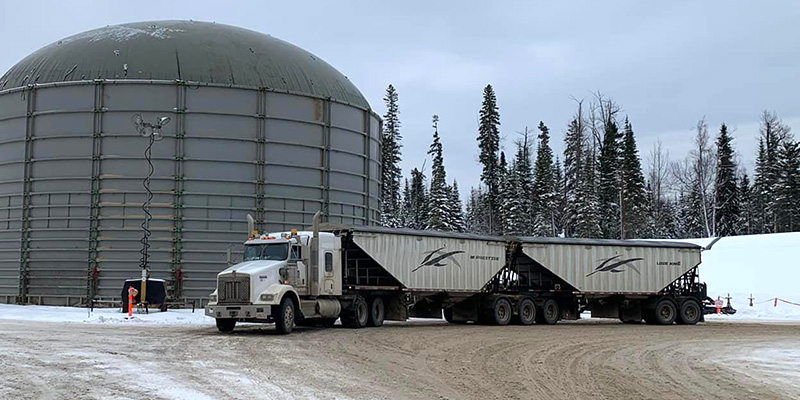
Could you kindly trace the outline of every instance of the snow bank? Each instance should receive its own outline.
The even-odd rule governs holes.
[[[730,294],[731,298],[731,304],[738,312],[733,315],[706,315],[707,320],[786,320],[800,320],[800,306],[789,304],[779,300],[776,307],[774,300],[775,296],[771,294],[760,293],[753,293],[753,307],[749,305],[751,293],[739,293],[735,292]],[[792,302],[796,304],[800,304],[800,296],[795,295],[791,296],[779,297],[780,299]],[[721,295],[723,302],[727,302],[726,293]],[[716,299],[717,295],[712,296]]]
[[[96,308],[92,313],[87,308],[0,304],[0,320],[19,320],[45,322],[69,322],[111,324],[168,324],[172,325],[191,324],[214,325],[214,319],[205,316],[202,309],[196,309],[194,313],[189,309],[170,310],[163,313],[153,309],[149,314],[139,314],[135,310],[131,319],[127,319],[127,313],[123,313],[117,308]]]
[[[716,319],[751,319],[800,320],[800,306],[780,302],[774,307],[774,297],[800,304],[800,232],[788,233],[738,236],[721,238],[711,249],[702,253],[702,263],[699,270],[701,280],[707,282],[709,296],[715,299],[720,296],[724,299],[729,293],[732,298],[731,305],[739,311],[733,316],[711,316],[711,320]],[[714,239],[708,238],[678,240],[706,246]],[[751,295],[754,299],[754,306],[750,308],[748,299]]]

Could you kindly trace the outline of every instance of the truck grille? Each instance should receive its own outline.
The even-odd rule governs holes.
[[[250,292],[249,288],[250,284],[250,275],[238,274],[234,277],[233,273],[226,275],[222,275],[218,277],[218,303],[221,304],[250,304]]]

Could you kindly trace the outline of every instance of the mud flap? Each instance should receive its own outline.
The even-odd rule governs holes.
[[[393,296],[384,298],[385,302],[385,320],[401,321],[405,321],[409,318],[409,313],[404,301],[403,296]]]
[[[428,318],[442,318],[442,309],[441,302],[435,301],[428,298],[424,298],[414,304],[411,308],[409,314],[411,317]]]

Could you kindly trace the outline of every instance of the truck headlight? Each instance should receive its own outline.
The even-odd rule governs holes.
[[[262,301],[273,301],[274,299],[274,295],[272,294],[261,294],[260,299]]]

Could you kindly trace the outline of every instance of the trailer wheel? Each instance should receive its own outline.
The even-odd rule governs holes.
[[[369,308],[365,299],[361,296],[357,296],[353,302],[352,308],[346,311],[348,312],[341,316],[342,324],[349,328],[362,328],[366,326],[368,321]]]
[[[275,312],[273,314],[275,318],[276,329],[279,334],[288,334],[292,332],[295,322],[295,310],[294,303],[288,295],[283,297],[280,303],[277,307],[273,306]]]
[[[508,325],[511,320],[513,312],[510,302],[504,298],[500,298],[495,301],[492,314],[493,319],[492,320],[493,324],[498,325]]]
[[[677,315],[677,309],[675,305],[671,300],[667,299],[661,299],[656,305],[653,311],[652,317],[655,324],[662,325],[669,325],[675,322]]]
[[[699,303],[695,300],[690,299],[683,302],[680,307],[680,311],[677,318],[676,322],[680,324],[694,325],[700,321],[702,313]]]
[[[518,313],[517,318],[518,323],[522,325],[530,325],[534,323],[536,316],[536,309],[535,305],[533,301],[527,298],[525,298],[519,302],[517,309]]]
[[[544,303],[541,308],[536,314],[536,322],[540,324],[545,324],[552,325],[556,324],[559,318],[560,314],[560,310],[558,304],[555,300],[551,299],[547,299]]]
[[[383,325],[385,314],[385,308],[383,300],[379,297],[376,297],[371,300],[370,309],[368,316],[367,326],[375,327],[379,327]]]
[[[236,320],[234,319],[229,319],[217,318],[216,321],[216,325],[219,332],[223,332],[225,333],[232,332],[236,324]]]

